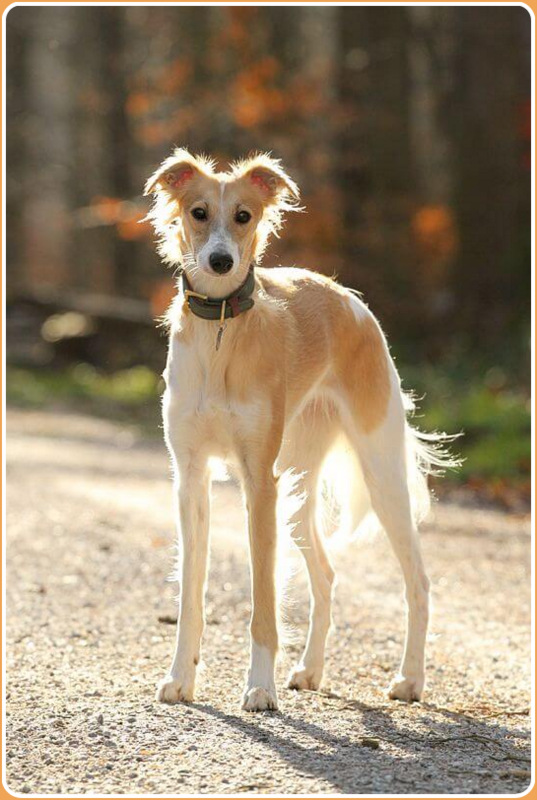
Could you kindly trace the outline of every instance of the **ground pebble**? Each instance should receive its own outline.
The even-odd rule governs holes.
[[[379,740],[371,737],[362,737],[361,742],[362,746],[368,747],[372,749],[377,749],[381,746]]]

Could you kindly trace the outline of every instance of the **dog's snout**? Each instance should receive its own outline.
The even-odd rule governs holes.
[[[209,262],[212,269],[219,274],[224,274],[230,271],[233,265],[233,259],[230,254],[223,252],[213,252],[209,258]]]

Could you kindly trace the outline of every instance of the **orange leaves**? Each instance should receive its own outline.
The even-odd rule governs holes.
[[[103,224],[107,225],[114,224],[118,219],[121,213],[122,202],[119,198],[105,197],[97,197],[92,201],[91,208],[95,217],[100,220]]]
[[[416,212],[412,221],[412,229],[418,246],[426,257],[435,259],[439,258],[446,259],[452,257],[456,250],[458,241],[455,223],[451,210],[447,206],[437,205],[431,205],[423,207]]]
[[[227,15],[227,23],[222,29],[222,41],[231,44],[238,49],[246,48],[251,44],[252,34],[252,30],[251,26],[254,18],[258,12],[258,9],[254,7],[234,7],[232,6],[226,9]]]
[[[154,104],[154,97],[148,92],[138,91],[136,92],[132,92],[127,98],[125,105],[126,113],[132,116],[140,116],[149,112]]]
[[[294,119],[298,115],[307,116],[327,112],[326,100],[317,89],[315,82],[304,76],[297,75],[284,85],[282,78],[281,62],[271,56],[266,56],[258,60],[247,64],[236,76],[231,88],[232,110],[235,123],[244,128],[250,128],[269,123],[274,120],[282,121],[292,111]]]
[[[136,138],[140,140],[145,146],[155,146],[169,142],[172,137],[171,132],[172,129],[168,121],[160,120],[149,121],[140,126],[136,132]]]
[[[286,108],[285,97],[275,89],[267,90],[255,93],[247,91],[239,92],[236,96],[233,109],[235,121],[240,127],[249,128],[254,127],[274,117],[283,114]]]
[[[239,126],[249,128],[261,124],[271,118],[282,115],[288,109],[288,99],[282,91],[273,85],[279,70],[279,64],[273,57],[267,56],[250,65],[246,69],[238,73],[232,91],[232,102],[234,119]]]
[[[181,90],[191,77],[193,68],[191,60],[184,58],[176,58],[172,63],[168,65],[156,83],[156,89],[165,94],[173,94]]]
[[[337,248],[338,240],[341,235],[342,227],[342,217],[340,213],[340,204],[337,192],[333,186],[326,183],[319,187],[315,187],[308,193],[308,214],[298,215],[293,221],[293,232],[304,248],[312,247],[312,257],[316,259],[315,251],[333,252]],[[334,265],[330,264],[329,269],[333,269]]]
[[[420,258],[422,269],[422,279],[430,286],[435,286],[443,282],[451,261],[455,257],[458,247],[458,236],[455,219],[450,208],[442,205],[429,205],[422,207],[415,213],[411,223],[412,232]]]
[[[118,236],[125,241],[132,241],[144,238],[150,233],[150,228],[149,223],[141,223],[141,215],[136,215],[129,219],[118,221],[117,228]]]
[[[170,100],[179,100],[182,91],[190,85],[193,69],[192,60],[186,57],[180,57],[171,61],[158,70],[145,76],[135,75],[131,83],[133,87],[129,93],[125,102],[125,110],[133,122],[134,137],[145,147],[156,147],[174,140],[178,135],[182,135],[192,119],[192,109],[185,105],[185,97],[181,98],[180,109],[169,111]],[[166,115],[161,113],[166,107]]]
[[[175,283],[171,277],[157,282],[152,287],[150,291],[150,299],[151,311],[154,318],[161,317],[166,311],[176,293]]]
[[[169,95],[173,95],[181,91],[192,77],[193,67],[192,61],[185,57],[179,57],[168,63],[149,79],[146,75],[144,80],[134,80],[134,86],[127,97],[125,107],[128,114],[135,117],[150,113],[157,109],[160,102]]]
[[[313,80],[306,76],[297,76],[290,88],[290,92],[292,92],[292,106],[295,112],[305,117],[312,115],[329,112],[334,113],[335,109],[328,109],[326,106],[326,97],[318,89]]]
[[[150,232],[149,223],[143,222],[145,214],[145,209],[135,203],[111,197],[95,197],[89,206],[77,211],[75,217],[79,227],[88,228],[116,225],[119,238],[124,240],[131,241],[146,237]]]
[[[144,146],[149,147],[164,145],[168,147],[170,143],[188,135],[189,128],[193,128],[199,119],[199,109],[192,105],[182,105],[180,109],[168,114],[165,119],[142,121],[136,128],[134,133],[137,140]]]

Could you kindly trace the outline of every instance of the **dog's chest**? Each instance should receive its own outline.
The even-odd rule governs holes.
[[[165,378],[168,388],[173,397],[174,406],[179,414],[204,416],[226,409],[229,400],[226,386],[224,365],[219,361],[214,342],[207,331],[205,336],[199,336],[185,343],[180,335],[171,337]]]
[[[165,427],[185,443],[194,436],[197,442],[203,441],[211,443],[211,450],[223,456],[232,448],[236,439],[253,426],[261,411],[257,402],[243,403],[230,390],[226,376],[226,350],[216,352],[213,331],[209,330],[206,336],[185,342],[179,335],[171,337],[165,376],[167,386],[164,407]]]

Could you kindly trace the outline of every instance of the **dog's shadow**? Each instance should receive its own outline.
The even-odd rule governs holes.
[[[268,748],[292,767],[294,771],[319,781],[319,792],[334,791],[345,794],[372,793],[465,793],[506,791],[510,793],[523,791],[530,782],[531,754],[530,734],[523,730],[507,728],[493,719],[482,719],[436,707],[432,704],[420,705],[427,713],[410,717],[407,730],[403,724],[397,725],[389,708],[385,706],[375,707],[354,699],[331,695],[330,700],[339,701],[328,714],[340,715],[337,733],[301,717],[282,712],[272,712],[273,723],[270,727],[261,722],[265,716],[226,713],[208,704],[193,703],[193,708],[244,735],[263,748]],[[523,745],[514,745],[513,737],[523,741]]]

